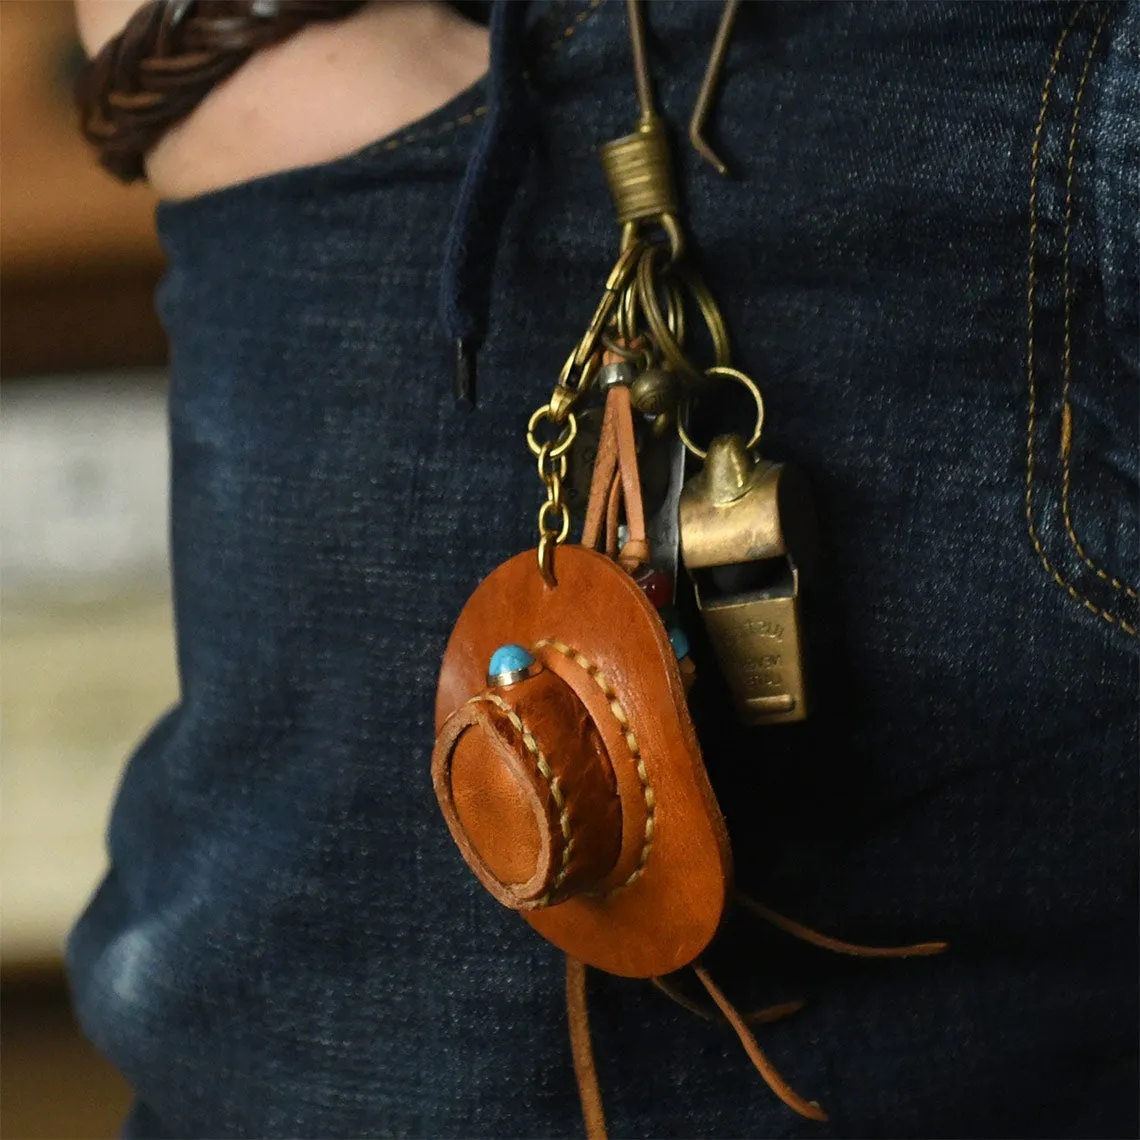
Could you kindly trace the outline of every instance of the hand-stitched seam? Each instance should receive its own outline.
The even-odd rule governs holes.
[[[644,872],[655,837],[655,808],[656,798],[640,748],[638,740],[624,707],[613,688],[599,667],[573,648],[553,639],[544,639],[536,644],[536,649],[549,647],[573,661],[589,675],[607,697],[610,711],[621,729],[635,763],[647,811],[647,816],[638,863],[626,880],[604,894],[611,894],[633,884]]]
[[[497,694],[487,692],[476,699],[491,703],[505,714],[514,728],[518,731],[525,746],[534,759],[537,768],[547,782],[556,805],[559,810],[559,825],[563,840],[560,867],[549,892],[538,900],[537,906],[547,906],[569,872],[573,841],[570,816],[558,778],[551,769],[535,738],[515,711]]]
[[[481,104],[468,112],[431,128],[414,129],[406,133],[383,143],[381,149],[386,152],[391,152],[412,143],[424,141],[447,134],[461,127],[471,125],[489,112],[489,104]],[[591,18],[604,0],[589,0],[588,4],[577,13],[573,21],[563,29],[560,35],[550,42],[541,52],[539,58],[543,62],[556,52],[560,46],[573,36],[584,23]]]
[[[1046,115],[1053,92],[1055,79],[1064,47],[1070,33],[1085,9],[1088,0],[1083,1],[1063,29],[1055,46],[1050,65],[1042,90],[1041,101],[1031,152],[1029,200],[1029,242],[1027,308],[1028,312],[1027,363],[1028,397],[1027,454],[1025,513],[1031,542],[1047,574],[1075,601],[1110,624],[1135,637],[1138,633],[1134,626],[1099,606],[1083,595],[1053,565],[1038,534],[1033,509],[1035,465],[1035,441],[1037,422],[1037,397],[1035,343],[1036,259],[1038,221],[1037,214],[1037,193],[1041,143]]]
[[[1072,310],[1073,294],[1071,268],[1071,254],[1073,223],[1073,205],[1078,131],[1082,104],[1093,58],[1112,9],[1106,9],[1097,24],[1077,86],[1070,128],[1066,183],[1063,253],[1064,311],[1062,416],[1061,425],[1061,457],[1063,465],[1062,494],[1062,512],[1069,541],[1085,565],[1114,589],[1132,599],[1140,597],[1136,588],[1125,583],[1099,566],[1088,553],[1076,532],[1071,513],[1071,448],[1073,424],[1073,412],[1070,398],[1072,387]]]

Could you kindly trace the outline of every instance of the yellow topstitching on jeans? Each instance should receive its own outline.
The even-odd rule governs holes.
[[[1072,307],[1071,246],[1073,223],[1073,189],[1075,177],[1077,137],[1081,108],[1091,64],[1111,9],[1106,9],[1096,27],[1077,87],[1070,129],[1066,185],[1063,255],[1064,307],[1063,373],[1061,457],[1063,462],[1062,511],[1067,533],[1071,544],[1084,563],[1101,579],[1134,600],[1140,597],[1136,589],[1110,574],[1095,562],[1086,550],[1076,533],[1071,513],[1071,448],[1073,415],[1070,397],[1072,382]]]
[[[559,44],[572,37],[585,22],[590,19],[600,6],[603,0],[589,0],[588,4],[577,14],[573,22],[564,29],[559,40],[557,40],[548,47],[547,54],[554,51]]]
[[[430,129],[424,129],[414,130],[383,144],[383,150],[392,151],[410,143],[442,135],[463,126],[469,125],[488,113],[489,105],[481,104],[469,112]]]
[[[1056,44],[1042,91],[1040,108],[1032,144],[1029,198],[1029,244],[1027,301],[1028,317],[1027,371],[1028,396],[1027,461],[1025,507],[1028,529],[1032,544],[1046,572],[1075,601],[1110,624],[1120,628],[1131,636],[1137,636],[1136,627],[1097,605],[1078,591],[1053,565],[1045,551],[1037,530],[1033,512],[1035,460],[1035,443],[1037,411],[1036,367],[1034,329],[1035,321],[1037,210],[1037,191],[1041,141],[1046,116],[1062,52],[1067,38],[1086,7],[1088,0],[1083,0],[1063,29]]]

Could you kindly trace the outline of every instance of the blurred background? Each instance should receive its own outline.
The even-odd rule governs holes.
[[[63,939],[105,868],[104,834],[110,804],[126,757],[152,721],[177,698],[167,570],[164,338],[153,312],[152,293],[163,267],[153,230],[153,199],[145,187],[123,188],[97,168],[77,132],[69,88],[82,58],[67,0],[0,0],[0,915],[0,1136],[9,1140],[90,1140],[117,1135],[130,1097],[122,1078],[83,1041],[69,1010],[61,966]]]

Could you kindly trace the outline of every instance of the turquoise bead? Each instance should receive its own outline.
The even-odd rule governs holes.
[[[493,678],[501,675],[525,670],[535,663],[535,659],[531,653],[521,646],[514,644],[506,644],[497,649],[492,656],[488,668],[488,677]]]
[[[690,650],[690,646],[688,638],[683,629],[679,626],[673,626],[668,630],[668,634],[670,642],[677,658],[681,659],[689,655]]]

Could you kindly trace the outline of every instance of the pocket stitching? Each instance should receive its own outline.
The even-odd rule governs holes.
[[[1071,511],[1071,446],[1073,427],[1073,412],[1070,398],[1072,387],[1072,306],[1071,247],[1073,224],[1073,192],[1080,113],[1093,58],[1111,11],[1106,9],[1096,26],[1077,86],[1070,128],[1066,182],[1063,252],[1064,313],[1063,352],[1063,381],[1061,423],[1061,456],[1063,465],[1062,488],[1062,514],[1070,544],[1087,567],[1116,590],[1135,600],[1140,598],[1137,589],[1109,573],[1090,556],[1077,534]]]
[[[1035,341],[1036,267],[1038,222],[1037,213],[1037,196],[1041,143],[1046,115],[1054,90],[1054,83],[1066,41],[1088,4],[1088,0],[1083,0],[1062,30],[1056,44],[1042,90],[1040,107],[1031,152],[1029,191],[1029,243],[1027,309],[1027,354],[1028,410],[1025,512],[1031,542],[1047,574],[1075,601],[1089,611],[1133,637],[1140,636],[1136,628],[1123,618],[1098,605],[1078,590],[1053,564],[1045,550],[1036,526],[1033,505],[1035,466],[1035,443],[1037,423],[1037,387]],[[1093,49],[1110,11],[1108,8],[1102,16],[1094,38]],[[1092,58],[1091,49],[1086,64],[1086,72]],[[1068,418],[1071,434],[1071,412]]]

